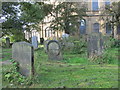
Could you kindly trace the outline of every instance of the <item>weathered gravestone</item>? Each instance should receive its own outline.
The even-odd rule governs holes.
[[[31,77],[34,73],[34,55],[33,46],[30,44],[26,42],[17,42],[18,43],[14,43],[12,46],[12,58],[19,63],[19,71],[22,75],[26,76],[30,76]]]
[[[74,47],[75,46],[74,43],[69,40],[69,37],[66,37],[62,38],[62,40],[60,40],[61,45],[64,50],[72,50]]]
[[[10,38],[8,36],[6,39],[6,45],[8,49],[10,46]]]
[[[33,36],[32,39],[32,44],[35,50],[36,49],[38,48],[38,40],[37,36]]]
[[[74,49],[75,46],[73,42],[65,42],[63,40],[61,44],[62,48],[62,49],[70,51]]]
[[[47,45],[47,49],[48,57],[49,60],[62,60],[61,47],[58,41],[54,40],[50,40]]]
[[[103,51],[103,41],[101,33],[93,33],[89,35],[88,34],[87,42],[88,56],[89,58],[93,58],[93,57],[101,55]]]
[[[46,54],[47,52],[47,45],[50,40],[45,40],[44,43],[44,48]]]

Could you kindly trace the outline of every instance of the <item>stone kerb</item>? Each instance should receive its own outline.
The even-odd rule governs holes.
[[[14,43],[12,46],[12,58],[19,63],[19,71],[22,75],[27,76],[32,76],[34,73],[34,55],[33,46],[30,44],[26,42],[16,42],[18,43]]]

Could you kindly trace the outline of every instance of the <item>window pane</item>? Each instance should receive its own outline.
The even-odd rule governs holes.
[[[106,23],[106,32],[107,34],[111,34],[112,30],[111,28],[111,24],[110,23]]]
[[[94,11],[98,11],[98,0],[93,0],[92,3],[92,10]]]
[[[99,30],[99,23],[95,23],[94,25],[93,23],[93,32],[97,32],[98,34]]]
[[[110,1],[108,0],[109,1],[105,1],[105,9],[110,8],[108,6],[110,5]]]
[[[86,21],[85,20],[81,20],[80,25],[80,34],[85,34],[86,32]]]
[[[107,1],[106,0],[105,5],[110,5],[110,3],[111,2]]]

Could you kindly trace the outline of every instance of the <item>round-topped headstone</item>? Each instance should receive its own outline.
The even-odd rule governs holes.
[[[47,45],[47,47],[48,59],[53,60],[61,60],[62,58],[61,51],[61,47],[58,41],[56,40],[50,40]]]

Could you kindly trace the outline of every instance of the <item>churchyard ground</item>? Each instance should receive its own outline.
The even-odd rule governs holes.
[[[110,58],[110,55],[114,60],[115,61],[110,64],[98,64],[90,62],[89,61],[86,57],[86,53],[81,54],[74,54],[66,53],[64,56],[64,60],[58,61],[54,61],[48,60],[48,56],[47,55],[44,51],[43,47],[39,47],[39,49],[37,50],[35,50],[35,71],[35,75],[31,80],[28,78],[21,76],[15,69],[15,63],[11,64],[3,65],[2,68],[2,75],[3,73],[2,84],[3,88],[17,88],[17,87],[21,88],[25,87],[24,88],[28,87],[29,88],[117,88],[119,79],[118,78],[118,65],[117,60],[118,48],[111,48],[105,52],[109,53],[108,54]],[[3,61],[10,60],[12,61],[10,55],[12,55],[8,52],[11,52],[11,48],[7,49],[3,49],[3,54],[7,56],[5,57],[3,57]]]

